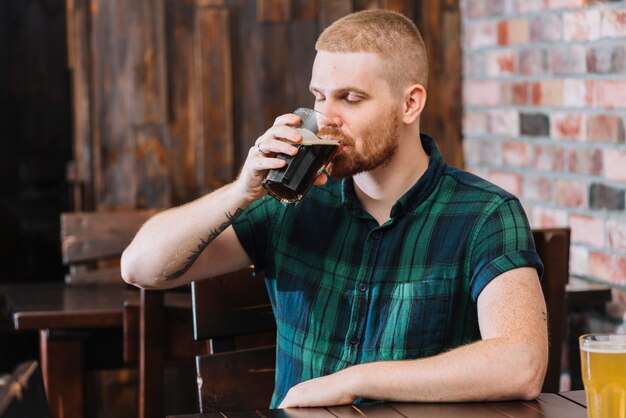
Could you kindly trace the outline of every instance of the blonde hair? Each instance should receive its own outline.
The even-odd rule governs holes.
[[[400,13],[384,10],[367,10],[350,14],[336,21],[321,33],[314,48],[318,51],[339,52],[372,52],[380,55],[384,63],[383,75],[387,80],[392,88],[402,88],[416,83],[426,87],[428,78],[428,63],[425,45],[420,33],[412,21]]]

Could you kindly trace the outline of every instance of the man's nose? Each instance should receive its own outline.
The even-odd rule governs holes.
[[[335,125],[341,128],[343,121],[342,123],[342,118],[338,111],[334,107],[332,104],[328,103],[328,99],[323,105],[315,108],[325,116],[319,123],[320,126],[330,126]]]

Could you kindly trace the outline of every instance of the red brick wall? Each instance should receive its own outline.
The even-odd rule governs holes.
[[[460,0],[463,14],[463,86],[464,115],[463,128],[466,168],[492,181],[520,197],[534,228],[569,225],[572,230],[571,272],[626,286],[626,216],[625,212],[626,166],[625,126],[626,122],[626,1],[558,0]]]

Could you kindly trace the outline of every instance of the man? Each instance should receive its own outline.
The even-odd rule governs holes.
[[[540,392],[547,364],[546,310],[538,278],[542,269],[523,210],[518,199],[479,178],[445,165],[433,139],[420,133],[419,120],[426,101],[427,62],[423,40],[412,22],[399,14],[385,11],[364,11],[347,16],[326,29],[317,42],[310,89],[315,97],[315,108],[331,118],[340,128],[340,149],[329,167],[330,179],[323,174],[303,201],[294,207],[283,205],[266,195],[261,183],[267,170],[284,166],[276,153],[294,154],[301,137],[294,128],[300,118],[290,114],[278,117],[272,127],[255,141],[237,181],[186,205],[159,214],[145,224],[122,257],[122,275],[127,282],[146,288],[166,288],[240,269],[252,263],[264,272],[277,323],[277,370],[273,407],[311,406],[345,404],[366,399],[406,401],[460,401],[534,398]]]

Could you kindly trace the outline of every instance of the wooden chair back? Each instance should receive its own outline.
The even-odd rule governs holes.
[[[119,262],[121,254],[144,222],[156,212],[152,210],[133,210],[131,211],[106,211],[61,213],[61,238],[63,262],[69,266],[69,272],[66,277],[66,283],[121,283]]]
[[[274,386],[275,362],[275,321],[263,279],[259,277],[253,277],[250,268],[237,272],[192,283],[192,296],[194,327],[194,335],[197,340],[209,340],[208,354],[195,357],[198,380],[198,392],[200,412],[204,413],[218,409],[253,409],[268,408]]]
[[[559,228],[533,229],[533,236],[538,254],[544,265],[544,273],[542,279],[542,288],[546,302],[547,310],[549,338],[550,340],[548,366],[542,392],[559,393],[562,357],[562,350],[566,329],[566,287],[569,277],[570,228]]]
[[[0,418],[52,418],[47,400],[41,372],[37,361],[28,361],[18,365],[14,371],[7,379],[3,379],[0,383]]]

